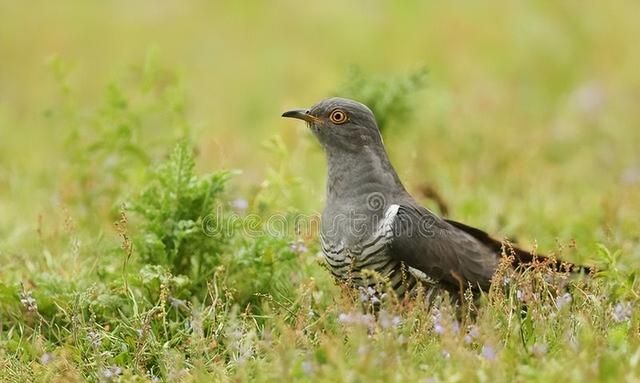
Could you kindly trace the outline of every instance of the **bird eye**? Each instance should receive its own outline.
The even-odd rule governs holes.
[[[347,117],[346,112],[345,112],[341,110],[335,110],[331,112],[330,116],[329,116],[331,121],[335,124],[342,124],[346,122],[347,121]]]

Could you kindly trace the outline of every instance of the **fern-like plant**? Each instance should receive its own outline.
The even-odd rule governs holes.
[[[167,266],[173,275],[186,275],[197,285],[206,282],[220,261],[220,255],[228,239],[228,235],[224,230],[208,231],[202,230],[206,219],[224,220],[219,198],[230,173],[222,171],[200,176],[194,175],[194,160],[190,149],[184,142],[177,145],[168,160],[158,167],[141,193],[130,202],[130,208],[140,220],[139,233],[132,238],[143,263]]]

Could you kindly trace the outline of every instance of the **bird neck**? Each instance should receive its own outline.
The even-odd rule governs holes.
[[[341,148],[326,148],[328,170],[327,189],[327,203],[352,200],[357,205],[360,199],[365,199],[373,193],[378,193],[388,199],[398,195],[407,194],[382,145],[367,145],[354,150],[345,150]]]

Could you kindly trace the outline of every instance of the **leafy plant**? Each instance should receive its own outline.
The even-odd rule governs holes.
[[[220,197],[229,176],[228,172],[221,171],[201,176],[194,176],[194,160],[190,150],[185,143],[180,143],[175,148],[169,159],[153,172],[147,185],[141,193],[130,202],[130,208],[139,218],[139,230],[133,237],[133,242],[142,263],[167,266],[173,275],[184,275],[190,277],[196,285],[202,286],[220,263],[220,255],[228,238],[228,232],[224,230],[203,230],[207,219],[217,220],[224,219]]]
[[[638,298],[639,284],[640,280],[637,269],[631,267],[626,263],[621,261],[622,251],[618,250],[612,251],[603,244],[599,244],[595,254],[601,265],[601,270],[598,275],[605,280],[606,280],[613,296],[617,297],[626,298],[633,297]]]

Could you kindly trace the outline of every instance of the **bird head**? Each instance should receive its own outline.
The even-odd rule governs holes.
[[[339,150],[356,151],[366,146],[381,145],[382,141],[375,117],[371,110],[363,104],[353,100],[335,97],[326,99],[307,109],[300,109],[288,111],[282,114],[282,117],[299,119],[305,121],[323,146],[328,150]]]

